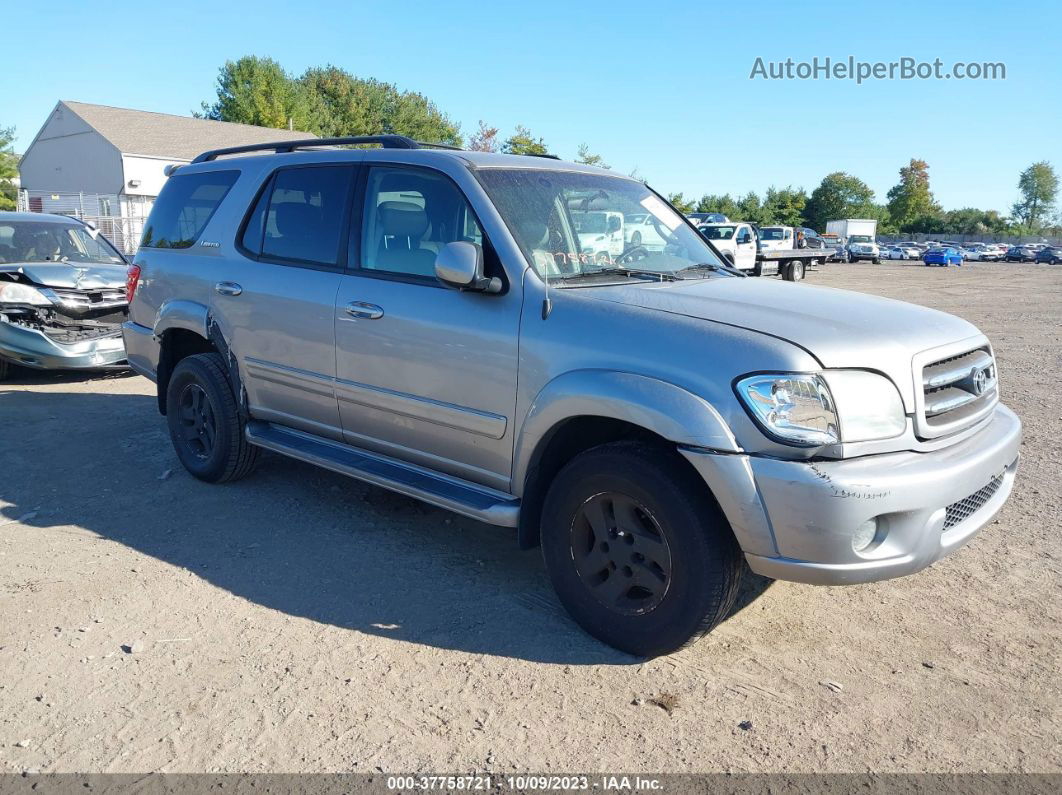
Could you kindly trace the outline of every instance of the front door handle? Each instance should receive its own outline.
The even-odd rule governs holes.
[[[351,302],[346,305],[345,310],[346,314],[354,318],[371,319],[378,319],[384,316],[384,310],[377,305],[365,302]]]
[[[215,291],[219,294],[227,296],[239,296],[242,292],[242,288],[239,284],[232,282],[219,282],[214,287]]]

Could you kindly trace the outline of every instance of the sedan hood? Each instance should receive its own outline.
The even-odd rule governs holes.
[[[586,296],[734,326],[776,337],[805,349],[826,368],[856,368],[878,370],[889,375],[900,390],[907,407],[913,406],[913,354],[981,335],[975,326],[953,315],[907,303],[843,290],[755,278],[714,278],[661,284],[647,283],[585,289]],[[979,344],[972,339],[971,348]]]
[[[127,266],[123,264],[96,264],[69,262],[33,262],[31,263],[8,263],[0,264],[0,273],[19,273],[40,286],[84,290],[125,287]]]

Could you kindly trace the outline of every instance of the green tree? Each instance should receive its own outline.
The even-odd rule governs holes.
[[[1018,185],[1020,197],[1013,205],[1012,212],[1016,220],[1029,231],[1039,232],[1052,215],[1059,188],[1059,177],[1048,161],[1041,161],[1031,165],[1021,173]]]
[[[401,134],[417,140],[454,145],[461,145],[460,129],[428,99],[421,94],[401,91],[392,84],[372,79],[358,78],[335,66],[308,69],[299,79],[298,83],[308,104],[310,120],[309,130],[325,137],[390,134]]]
[[[686,215],[694,211],[695,203],[691,200],[687,200],[681,191],[677,193],[672,193],[667,195],[668,202],[678,211],[684,215]]]
[[[17,206],[17,190],[12,180],[18,176],[18,159],[13,150],[14,128],[0,128],[0,210],[14,210]]]
[[[488,126],[484,121],[480,120],[478,130],[469,138],[468,148],[473,151],[492,152],[498,152],[498,137],[499,131],[497,127]]]
[[[738,204],[729,194],[721,195],[712,195],[704,194],[697,203],[696,211],[704,213],[720,213],[734,220],[744,220],[739,218]]]
[[[820,184],[812,193],[805,206],[803,214],[806,225],[820,232],[825,231],[827,221],[848,218],[867,217],[873,205],[874,193],[862,180],[844,172],[833,172],[825,177]]]
[[[235,61],[228,61],[220,68],[216,88],[216,101],[212,104],[203,103],[201,116],[210,119],[277,128],[286,128],[291,124],[295,129],[306,130],[311,127],[310,103],[301,83],[291,78],[274,59],[245,56]]]
[[[529,129],[522,125],[517,125],[512,135],[504,142],[502,151],[509,154],[536,155],[548,154],[548,150],[542,138],[535,138]]]
[[[887,192],[889,215],[893,225],[903,230],[907,224],[917,218],[923,218],[940,214],[940,207],[934,199],[929,185],[928,164],[923,160],[912,158],[907,166],[900,168],[900,182]]]
[[[590,152],[588,145],[583,143],[578,146],[576,162],[592,166],[596,166],[602,168],[609,169],[610,167],[601,156]]]
[[[779,190],[772,187],[766,193],[762,207],[763,216],[769,224],[792,226],[804,226],[803,214],[808,198],[806,192],[802,189],[795,189],[788,187]]]
[[[764,211],[763,205],[758,195],[751,191],[737,201],[737,218],[734,220],[739,220],[758,225],[766,225],[771,222]]]

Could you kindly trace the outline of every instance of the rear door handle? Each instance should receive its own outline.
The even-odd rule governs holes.
[[[345,310],[346,314],[354,318],[371,319],[378,319],[384,316],[384,310],[377,305],[365,302],[351,302],[346,305]]]
[[[219,282],[214,287],[215,291],[219,294],[227,296],[239,296],[242,292],[242,288],[239,284],[232,282]]]

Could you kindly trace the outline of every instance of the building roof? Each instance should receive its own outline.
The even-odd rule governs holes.
[[[141,155],[189,161],[204,151],[222,147],[239,146],[274,141],[316,138],[312,133],[203,119],[70,101],[62,101],[63,105],[86,122],[124,154]]]

